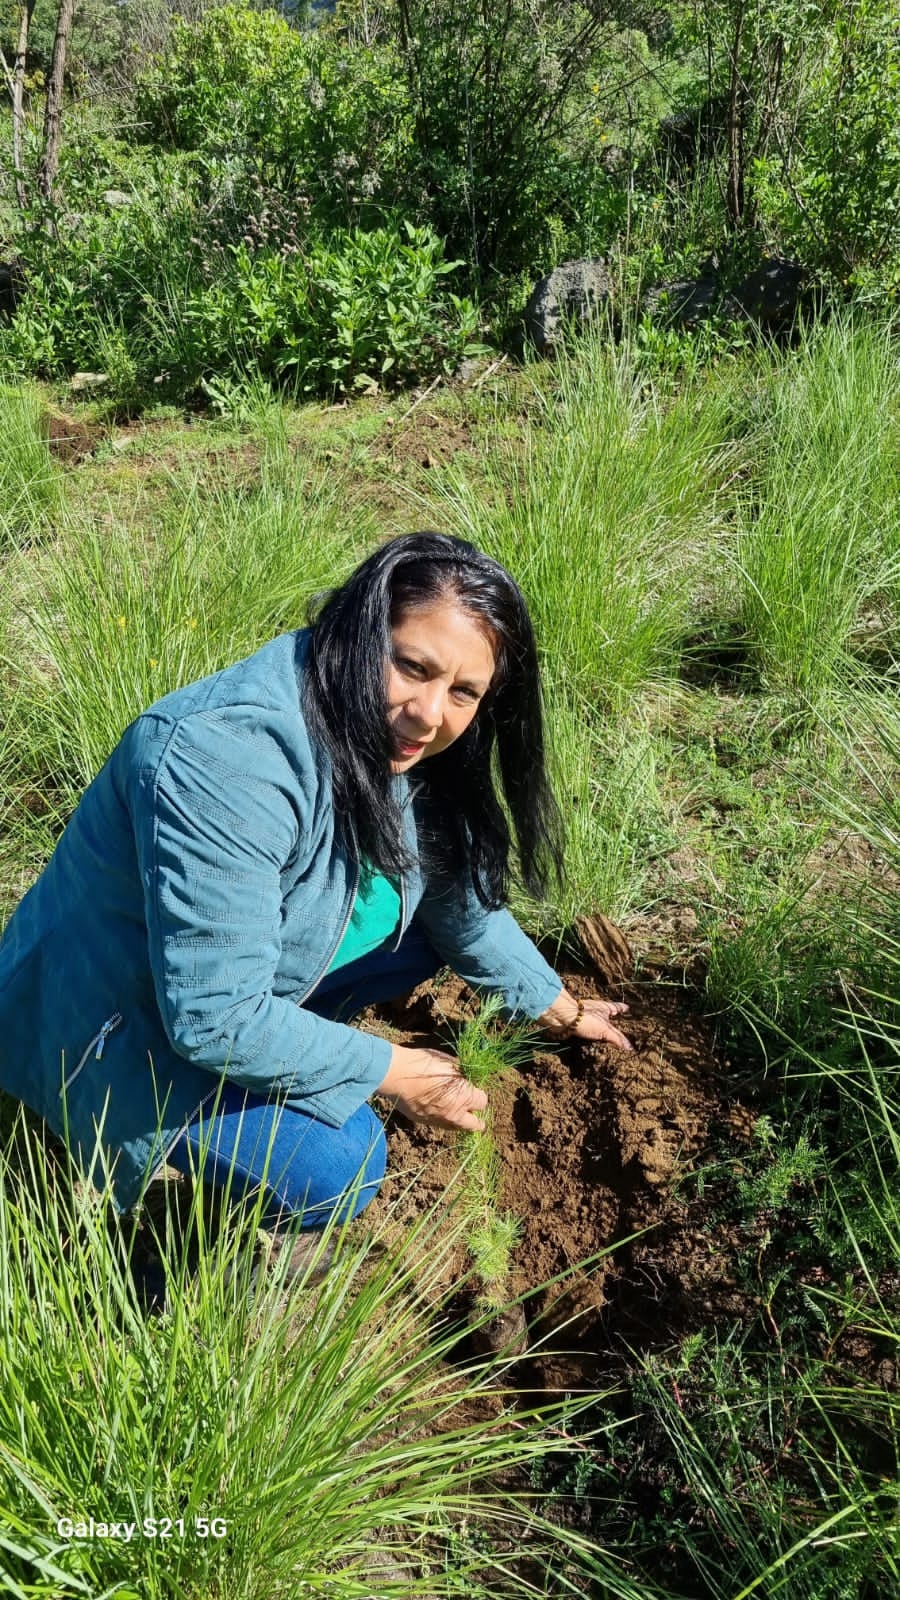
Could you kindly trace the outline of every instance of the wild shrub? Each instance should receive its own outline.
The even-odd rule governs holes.
[[[325,393],[399,383],[449,365],[480,347],[477,307],[448,286],[456,264],[445,260],[441,243],[432,230],[394,221],[369,231],[352,228],[323,235],[293,232],[286,217],[276,226],[264,190],[252,227],[222,172],[205,162],[178,159],[153,165],[142,194],[122,210],[91,210],[65,238],[35,231],[23,252],[28,288],[10,325],[0,333],[0,360],[13,370],[37,370],[48,376],[98,368],[111,351],[130,391],[173,399],[192,397],[207,377],[243,377],[251,370],[288,382],[300,393]]]
[[[327,27],[299,28],[277,13],[228,4],[209,11],[195,21],[174,16],[166,51],[138,82],[134,107],[145,136],[161,145],[223,159],[288,196],[320,226],[351,226],[365,218],[373,224],[401,195],[412,136],[405,74],[391,45],[382,39],[376,49],[358,40],[341,39]]]
[[[900,283],[900,216],[896,202],[900,183],[900,124],[896,113],[900,94],[900,37],[893,0],[856,0],[850,5],[815,8],[823,13],[819,47],[795,112],[796,126],[789,144],[776,143],[759,163],[757,180],[763,212],[781,231],[786,247],[830,279],[836,289],[881,309],[894,307]]]

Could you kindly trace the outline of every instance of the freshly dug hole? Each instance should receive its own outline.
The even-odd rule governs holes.
[[[635,1047],[633,1055],[605,1045],[569,1041],[554,1047],[545,1042],[493,1095],[493,1129],[501,1164],[501,1203],[522,1222],[522,1239],[512,1255],[509,1298],[527,1297],[527,1319],[539,1346],[535,1359],[543,1382],[553,1386],[591,1383],[602,1368],[621,1305],[627,1299],[629,1331],[664,1342],[673,1334],[669,1312],[680,1295],[661,1291],[656,1261],[663,1235],[666,1271],[696,1283],[696,1230],[685,1217],[682,1236],[679,1203],[671,1191],[671,1179],[708,1147],[715,1127],[745,1135],[753,1118],[728,1095],[727,1064],[717,1057],[709,1024],[692,1012],[686,993],[657,980],[600,988],[592,973],[565,963],[557,970],[576,997],[625,998],[631,1010],[617,1021]],[[456,1175],[458,1164],[451,1136],[393,1118],[388,1121],[389,1175],[370,1211],[395,1206],[397,1226],[406,1226],[420,1209],[435,1203]],[[458,1026],[474,1009],[472,993],[461,980],[451,976],[438,985],[422,985],[404,1007],[374,1008],[363,1021],[375,1031],[388,1019],[399,1043],[447,1048],[448,1026]],[[463,1246],[449,1270],[465,1274]],[[496,1346],[514,1353],[498,1329]]]

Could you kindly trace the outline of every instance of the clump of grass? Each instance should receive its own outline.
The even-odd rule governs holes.
[[[896,536],[898,410],[898,359],[891,331],[836,318],[807,332],[798,347],[766,370],[759,398],[755,464],[746,493],[739,499],[737,557],[741,583],[740,624],[765,687],[818,708],[834,699],[852,655],[855,629],[864,624],[889,632],[889,609],[900,588],[900,553]]]
[[[142,1314],[129,1265],[131,1235],[112,1210],[108,1191],[71,1183],[31,1132],[17,1124],[0,1149],[0,1570],[5,1594],[21,1596],[119,1593],[159,1600],[227,1594],[272,1600],[350,1600],[363,1594],[507,1595],[510,1539],[526,1543],[530,1567],[516,1592],[547,1594],[537,1571],[579,1567],[590,1542],[544,1524],[533,1498],[510,1487],[510,1469],[526,1469],[570,1435],[575,1408],[508,1414],[478,1403],[504,1371],[497,1360],[450,1366],[453,1332],[435,1332],[435,1310],[447,1303],[441,1281],[459,1237],[460,1217],[446,1197],[393,1247],[361,1226],[332,1229],[337,1255],[323,1282],[286,1285],[284,1270],[255,1282],[251,1271],[259,1203],[244,1203],[222,1227],[210,1228],[202,1186],[195,1188],[186,1225],[190,1248],[163,1256],[170,1307],[154,1317]],[[85,1540],[56,1531],[61,1518],[136,1524],[168,1518],[172,1536]],[[442,1572],[439,1527],[477,1534]],[[377,1573],[372,1554],[381,1548],[412,1569],[404,1581]],[[219,1533],[205,1537],[197,1531],[201,1519],[218,1519]]]
[[[540,906],[517,896],[515,908],[536,935],[554,939],[561,946],[570,934],[577,916],[598,911],[618,922],[646,907],[654,861],[674,847],[675,839],[658,780],[658,746],[650,729],[635,718],[626,723],[600,725],[589,704],[558,691],[548,697],[546,720],[553,782],[564,815],[566,830],[564,875],[561,883]]]
[[[311,595],[342,580],[373,535],[367,515],[348,520],[344,488],[333,474],[299,475],[278,435],[265,442],[259,477],[251,486],[205,496],[193,487],[172,493],[153,536],[128,522],[70,517],[51,545],[18,562],[19,612],[6,628],[3,646],[17,661],[20,685],[8,783],[49,791],[55,798],[55,822],[65,820],[131,720],[167,692],[242,658],[278,632],[302,625]]]
[[[437,481],[437,512],[444,523],[510,568],[523,587],[544,655],[545,681],[578,694],[591,704],[621,711],[644,685],[675,677],[695,585],[706,579],[715,540],[721,533],[721,493],[732,457],[724,392],[701,383],[672,399],[648,384],[627,341],[615,351],[598,335],[559,357],[551,386],[535,376],[528,417],[511,441],[500,430],[477,481],[456,466]]]
[[[37,533],[61,503],[61,474],[50,456],[44,422],[45,408],[38,391],[29,385],[0,386],[0,546]]]
[[[464,1164],[463,1209],[466,1221],[466,1240],[479,1288],[478,1309],[489,1316],[498,1313],[504,1304],[511,1254],[521,1235],[520,1223],[513,1214],[500,1209],[500,1161],[493,1137],[491,1109],[489,1103],[483,1132],[459,1134],[459,1148]],[[494,995],[486,997],[477,1015],[463,1026],[455,1040],[455,1050],[464,1076],[487,1093],[532,1053],[533,1026],[523,1025],[501,1028],[495,1026],[503,1005],[501,997]]]

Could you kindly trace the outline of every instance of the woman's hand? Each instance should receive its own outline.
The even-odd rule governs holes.
[[[626,1003],[601,1000],[586,1000],[580,1003],[564,988],[555,1002],[538,1020],[541,1025],[546,1027],[552,1032],[571,1037],[605,1042],[630,1052],[634,1049],[627,1037],[611,1024],[609,1019],[629,1010]]]
[[[388,1073],[376,1092],[393,1101],[397,1109],[412,1120],[432,1126],[469,1131],[483,1131],[485,1121],[476,1114],[487,1108],[487,1095],[464,1078],[454,1057],[441,1051],[394,1046]]]

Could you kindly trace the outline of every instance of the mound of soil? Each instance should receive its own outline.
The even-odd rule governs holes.
[[[64,464],[73,465],[91,456],[103,436],[103,430],[99,425],[55,411],[45,413],[44,424],[50,454]]]
[[[525,1295],[539,1380],[554,1387],[592,1385],[611,1370],[612,1347],[668,1345],[694,1321],[693,1311],[728,1310],[729,1281],[721,1257],[729,1242],[697,1234],[696,1219],[677,1193],[677,1178],[698,1163],[722,1131],[749,1136],[754,1117],[729,1091],[729,1064],[717,1054],[710,1026],[691,1009],[687,992],[660,979],[618,983],[614,997],[628,1001],[629,1014],[617,1020],[635,1051],[573,1041],[553,1046],[540,1036],[532,1060],[512,1074],[493,1096],[494,1131],[501,1164],[501,1201],[523,1224],[509,1287],[512,1296]],[[396,1114],[388,1118],[389,1175],[374,1206],[404,1227],[418,1210],[434,1204],[459,1171],[453,1135],[410,1124]],[[450,1049],[451,1031],[473,1013],[473,995],[461,981],[452,976],[435,985],[423,985],[401,1006],[373,1008],[363,1025],[383,1029],[388,1021],[397,1043]],[[556,964],[569,990],[578,997],[612,997],[614,992],[585,969]]]

